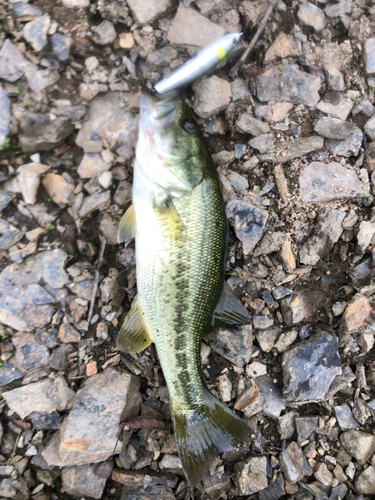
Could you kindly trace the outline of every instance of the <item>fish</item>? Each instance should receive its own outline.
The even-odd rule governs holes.
[[[227,57],[241,38],[242,33],[235,33],[226,35],[212,43],[201,51],[192,59],[188,61],[174,72],[173,74],[159,82],[154,87],[155,91],[160,95],[176,90],[194,81],[198,78],[204,75],[218,63]]]
[[[200,367],[200,339],[220,326],[235,326],[249,323],[251,318],[239,298],[235,296],[225,281],[225,269],[228,241],[228,227],[222,194],[217,172],[199,127],[192,112],[181,97],[173,95],[160,101],[148,92],[141,94],[139,130],[133,178],[133,203],[122,217],[118,231],[118,243],[129,241],[135,236],[137,292],[118,335],[117,348],[126,352],[139,352],[154,342],[169,392],[170,410],[177,447],[186,478],[192,487],[207,473],[217,455],[241,445],[248,446],[251,440],[251,431],[241,418],[213,395],[206,387]]]

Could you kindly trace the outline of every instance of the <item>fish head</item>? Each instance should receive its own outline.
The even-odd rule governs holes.
[[[207,161],[210,157],[199,126],[192,112],[180,96],[176,93],[167,94],[161,101],[148,92],[143,92],[141,97],[139,131],[139,136],[137,148],[137,157],[141,162],[142,169],[149,179],[154,181],[166,190],[171,192],[172,196],[181,196],[201,181],[207,165]]]

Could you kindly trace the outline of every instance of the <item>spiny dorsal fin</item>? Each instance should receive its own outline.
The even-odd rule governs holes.
[[[128,243],[135,237],[136,230],[136,226],[135,211],[133,203],[125,213],[122,218],[119,225],[118,232],[118,244],[123,242]]]
[[[165,231],[165,236],[169,238],[172,242],[177,242],[182,240],[182,238],[186,237],[186,228],[180,216],[180,215],[171,201],[170,200],[165,207],[161,207],[155,204],[154,207],[155,212],[157,215],[162,231]]]
[[[140,352],[153,342],[152,341],[144,325],[142,318],[142,312],[138,303],[138,298],[137,295],[134,299],[130,310],[124,321],[118,336],[117,342],[117,346],[119,350],[127,352]]]
[[[224,281],[224,286],[220,298],[213,315],[211,325],[216,328],[222,326],[229,326],[249,324],[251,321],[249,314],[239,299],[232,291],[228,284]]]

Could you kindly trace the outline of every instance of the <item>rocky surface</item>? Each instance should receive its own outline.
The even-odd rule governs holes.
[[[136,293],[135,244],[117,247],[117,224],[131,202],[133,173],[141,88],[150,88],[197,52],[227,32],[245,33],[233,57],[184,90],[187,105],[194,110],[222,182],[229,227],[229,243],[225,279],[251,315],[250,325],[214,330],[201,343],[202,376],[209,389],[247,421],[253,433],[250,448],[224,453],[194,490],[191,497],[216,500],[252,499],[368,500],[374,496],[375,446],[374,436],[375,398],[374,315],[375,173],[375,8],[366,2],[279,2],[251,56],[232,79],[228,70],[250,41],[269,4],[264,0],[159,2],[99,0],[83,0],[0,2],[0,454],[0,498],[55,500],[75,498],[121,498],[125,500],[183,500],[188,494],[172,431],[168,391],[153,346],[133,356],[116,351],[116,335]],[[97,272],[101,241],[105,240],[104,254]]]

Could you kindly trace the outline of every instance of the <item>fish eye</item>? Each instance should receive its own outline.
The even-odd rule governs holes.
[[[195,122],[189,117],[185,117],[181,122],[181,124],[183,128],[186,132],[191,133],[195,132],[196,128],[197,127]]]

